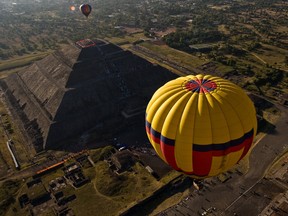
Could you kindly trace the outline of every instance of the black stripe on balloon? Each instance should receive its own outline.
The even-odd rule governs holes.
[[[174,146],[175,146],[175,140],[167,138],[167,137],[162,136],[160,132],[158,132],[152,128],[151,127],[151,123],[149,123],[146,119],[145,121],[145,125],[148,129],[150,133],[150,135],[151,135],[156,138],[160,140],[163,143],[167,145]]]
[[[241,144],[247,139],[252,137],[254,132],[253,128],[248,132],[246,133],[241,137],[237,139],[232,140],[225,143],[215,144],[205,145],[193,144],[193,150],[196,151],[203,152],[214,151],[212,150],[219,151],[223,151],[228,149],[228,148],[237,146]]]
[[[161,136],[161,143],[163,143],[170,146],[175,146],[175,140],[167,138],[163,136]]]
[[[151,129],[151,125],[145,118],[145,126],[150,130]]]
[[[160,133],[155,130],[154,131],[152,127],[151,129],[151,123],[150,123],[146,120],[145,119],[145,124],[148,129],[150,133],[150,135],[151,135],[156,138],[160,140],[161,136],[161,133]]]

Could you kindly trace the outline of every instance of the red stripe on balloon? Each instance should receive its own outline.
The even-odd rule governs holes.
[[[193,151],[193,158],[192,156],[193,162],[193,173],[198,176],[207,176],[209,173],[211,168],[212,160],[212,155],[211,151],[209,152],[203,152]]]
[[[238,161],[238,162],[246,155],[250,148],[252,144],[254,136],[253,136],[249,138],[247,138],[244,142],[244,146],[245,144],[244,150],[239,160]]]
[[[245,139],[243,142],[236,146],[233,146],[225,150],[226,151],[220,150],[213,150],[212,152],[212,156],[224,156],[229,154],[230,153],[240,151],[243,147],[244,149],[244,150],[242,154],[240,159],[245,156],[249,149],[251,145],[253,138],[254,137],[250,137],[250,138]]]
[[[161,146],[161,150],[168,164],[174,169],[180,171],[180,168],[177,166],[175,158],[175,147],[170,145],[164,144],[166,143],[161,142],[160,144]]]
[[[147,126],[145,126],[146,130],[146,131],[150,136],[150,128]]]

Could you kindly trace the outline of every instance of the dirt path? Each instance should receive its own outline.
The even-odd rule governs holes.
[[[254,53],[253,53],[248,50],[244,48],[241,49],[253,56],[259,60],[264,64],[266,65],[268,63],[260,57]]]
[[[98,196],[99,196],[105,199],[110,200],[110,201],[115,202],[115,200],[114,200],[110,197],[104,195],[98,191],[96,184],[96,180],[97,176],[94,181],[92,183],[94,188],[97,195]]]

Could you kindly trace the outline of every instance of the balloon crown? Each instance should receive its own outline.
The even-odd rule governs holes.
[[[200,79],[196,78],[198,79],[193,79],[189,80],[184,83],[184,88],[185,88],[190,91],[199,93],[203,93],[210,92],[216,89],[217,88],[217,84],[213,81],[206,79]]]

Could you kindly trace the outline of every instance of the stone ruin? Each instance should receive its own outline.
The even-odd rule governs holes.
[[[17,124],[29,142],[33,144],[37,152],[46,149],[58,149],[61,144],[72,137],[79,136],[89,129],[96,127],[112,130],[129,119],[140,115],[144,119],[146,106],[154,92],[161,86],[168,81],[176,78],[177,76],[161,66],[153,64],[138,56],[113,44],[100,40],[90,40],[86,39],[65,47],[32,64],[19,72],[15,73],[0,81],[0,86],[7,104]]]

